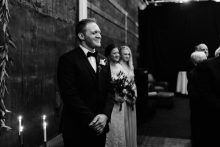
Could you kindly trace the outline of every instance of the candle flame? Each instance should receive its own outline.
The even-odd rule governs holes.
[[[20,114],[18,117],[19,122],[22,118],[22,116]]]
[[[42,117],[44,121],[46,119],[46,115],[44,115]]]

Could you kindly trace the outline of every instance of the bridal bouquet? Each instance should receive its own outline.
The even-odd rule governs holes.
[[[134,105],[136,101],[135,89],[135,85],[134,81],[127,81],[127,83],[125,87],[125,91],[126,95],[125,93],[126,97],[125,95],[125,100],[129,106],[131,106],[132,111],[134,109]]]
[[[119,110],[121,110],[122,106],[122,103],[126,101],[132,108],[133,110],[133,106],[135,103],[136,98],[135,95],[134,86],[134,82],[128,80],[127,76],[121,71],[115,76],[117,77],[112,77],[112,82],[114,89],[114,90],[116,94],[115,99],[114,99],[116,103],[120,104],[120,106]]]

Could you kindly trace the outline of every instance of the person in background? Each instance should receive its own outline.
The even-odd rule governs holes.
[[[189,72],[187,72],[188,83],[187,86],[188,93],[190,105],[190,114],[191,132],[191,141],[192,147],[197,147],[199,143],[199,135],[201,130],[197,129],[201,127],[196,127],[200,125],[200,120],[201,122],[203,118],[203,114],[200,113],[201,109],[203,109],[200,103],[199,97],[198,96],[198,92],[196,82],[197,72],[195,67],[200,63],[207,59],[207,57],[205,53],[200,51],[196,51],[191,54],[190,59],[194,66],[192,70]]]
[[[61,130],[63,137],[65,147],[87,147],[91,146],[98,147],[105,147],[106,135],[109,129],[108,126],[111,116],[113,105],[112,97],[113,93],[113,89],[111,85],[111,75],[109,66],[106,61],[105,57],[97,52],[96,49],[101,46],[101,31],[99,27],[94,19],[88,18],[89,19],[84,19],[79,22],[76,27],[76,35],[79,41],[79,46],[61,56],[58,63],[57,77],[60,95],[63,102],[63,108],[61,125]]]
[[[195,66],[199,63],[207,59],[207,55],[203,52],[197,51],[195,51],[191,54],[190,59],[194,66]]]
[[[108,132],[106,142],[106,147],[125,147],[129,146],[126,144],[126,130],[124,129],[127,129],[125,124],[127,120],[127,113],[126,115],[127,104],[126,104],[124,99],[123,96],[120,95],[119,92],[115,91],[115,95],[111,98],[114,100],[114,105],[113,110],[111,116],[111,120],[109,124],[110,131]],[[119,79],[119,73],[125,74],[125,72],[122,66],[119,62],[120,56],[119,52],[119,48],[114,44],[109,44],[105,49],[105,56],[108,58],[110,66],[111,72],[112,80],[117,79]]]
[[[220,146],[219,137],[219,135],[215,135],[220,132],[220,121],[218,117],[220,114],[220,92],[219,94],[220,88],[220,56],[217,57],[209,59],[197,64],[196,69],[196,75],[194,78],[196,91],[197,93],[198,100],[197,104],[198,112],[200,115],[199,119],[197,120],[198,124],[195,127],[198,132],[195,135],[197,142],[193,147],[198,147],[205,146],[209,147],[216,146]]]
[[[215,57],[218,57],[220,54],[220,47],[218,47],[215,51]]]
[[[208,48],[206,44],[202,43],[200,44],[195,46],[195,51],[201,51],[205,53],[208,59],[209,53]]]
[[[125,74],[128,78],[128,80],[134,83],[133,85],[134,95],[132,99],[132,101],[128,100],[126,100],[126,102],[128,106],[126,109],[127,120],[126,123],[125,128],[126,126],[125,132],[126,130],[126,141],[127,147],[137,147],[137,130],[136,109],[136,105],[137,91],[135,83],[134,75],[134,71],[133,60],[131,49],[128,46],[124,45],[126,46],[121,46],[120,50],[121,60],[120,58],[120,63],[122,66],[125,72]]]

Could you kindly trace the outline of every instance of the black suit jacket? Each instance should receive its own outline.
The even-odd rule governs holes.
[[[193,128],[195,132],[194,136],[195,140],[194,142],[196,147],[205,146],[220,146],[219,137],[219,135],[215,135],[220,132],[220,123],[219,119],[220,113],[220,57],[215,58],[209,59],[197,65],[196,70],[196,76],[194,76],[194,88],[193,88],[197,94],[196,102],[194,99],[193,106],[193,110],[197,113],[192,116],[193,118],[197,123],[196,125],[194,122]]]
[[[199,88],[196,84],[196,79],[197,81],[196,77],[197,79],[197,74],[198,74],[195,65],[194,67],[191,71],[187,72],[187,77],[188,81],[187,85],[188,95],[190,99],[190,108],[192,109],[192,106],[194,102],[195,102],[197,105],[199,101],[198,98],[198,93],[199,93],[197,89]],[[190,111],[192,112],[192,110]]]
[[[205,101],[207,108],[214,111],[219,111],[220,113],[220,57],[216,57],[218,58],[212,58],[205,61],[197,65],[197,78],[196,80],[197,84],[197,89],[200,96],[200,100]]]
[[[79,47],[60,57],[58,65],[58,72],[57,74],[59,90],[64,104],[63,109],[62,128],[62,132],[64,136],[72,138],[76,140],[88,135],[87,137],[90,137],[90,135],[96,135],[95,131],[88,126],[89,124],[97,114],[103,114],[107,115],[109,121],[113,107],[113,101],[112,97],[113,95],[113,91],[110,83],[111,77],[110,68],[108,64],[104,66],[99,61],[105,59],[105,57],[99,54],[96,59],[97,65],[97,72],[94,71],[85,54],[82,49]],[[105,129],[106,133],[108,130],[108,124]]]

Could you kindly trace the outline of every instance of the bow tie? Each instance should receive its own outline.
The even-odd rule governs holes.
[[[88,52],[87,55],[87,57],[91,57],[92,56],[96,58],[97,56],[97,52],[93,52],[95,53]]]

